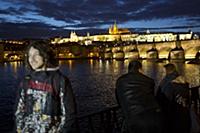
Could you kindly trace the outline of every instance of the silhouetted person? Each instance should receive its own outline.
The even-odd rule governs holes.
[[[52,50],[47,42],[36,42],[29,45],[25,54],[27,58],[26,61],[26,65],[29,71],[22,82],[20,86],[19,99],[16,114],[16,118],[17,132],[21,133],[56,133],[60,132],[65,133],[72,133],[77,132],[76,121],[76,110],[75,99],[69,79],[60,73],[58,65],[58,61],[56,60]]]
[[[166,75],[161,82],[158,89],[156,96],[159,103],[162,108],[165,118],[166,131],[169,133],[179,133],[177,132],[184,133],[189,133],[190,131],[190,124],[189,105],[189,84],[188,84],[183,76],[179,75],[174,64],[169,63],[164,66],[166,73]]]
[[[154,80],[146,76],[142,73],[142,64],[138,61],[131,61],[128,67],[128,73],[123,75],[122,76],[118,78],[116,85],[116,97],[118,102],[122,109],[123,115],[125,119],[125,123],[127,128],[127,132],[132,133],[162,133],[163,122],[160,108],[154,96]]]

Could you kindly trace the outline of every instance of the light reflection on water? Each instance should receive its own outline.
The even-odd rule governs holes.
[[[60,68],[63,73],[68,76],[72,83],[73,88],[75,93],[78,106],[79,113],[83,114],[96,111],[116,104],[115,97],[115,83],[118,77],[127,72],[127,69],[129,61],[128,60],[122,61],[109,60],[105,61],[99,60],[68,60],[64,61],[60,61]],[[24,68],[23,63],[19,62],[11,62],[9,63],[5,63],[0,66],[0,97],[8,97],[13,98],[16,91],[17,85],[22,78],[25,72]],[[179,72],[186,76],[186,78],[189,82],[191,87],[195,86],[200,85],[200,65],[195,65],[183,63],[176,63]],[[158,84],[164,75],[163,65],[168,62],[164,62],[158,63],[146,61],[142,61],[144,73],[155,80],[156,85]]]

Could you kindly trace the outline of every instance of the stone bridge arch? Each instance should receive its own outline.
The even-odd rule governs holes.
[[[150,58],[148,57],[152,55],[148,55],[148,53],[149,51],[153,52],[154,55],[151,56],[158,56],[159,59],[168,59],[169,57],[169,56],[173,59],[190,59],[195,58],[196,54],[200,51],[200,40],[188,40],[186,41],[178,41],[164,42],[144,44],[137,44],[139,45],[132,44],[127,46],[123,46],[123,51],[125,54],[125,58],[127,53],[136,47],[139,53],[139,56],[142,58]],[[121,46],[117,47],[113,47],[112,49],[113,54],[121,49]],[[153,54],[151,53],[149,53],[149,54]]]
[[[186,59],[190,59],[195,58],[196,54],[200,51],[200,40],[189,40],[187,41],[180,41],[181,49],[182,47],[183,51],[179,50],[180,54],[183,54],[184,51],[184,56]],[[171,42],[165,42],[155,43],[155,47],[158,52],[159,59],[160,58],[164,58],[168,59],[168,57],[171,51],[177,47],[177,42],[173,41]],[[142,58],[147,58],[147,51],[151,49],[152,49],[152,48],[154,44],[139,44],[138,47],[139,53]]]
[[[185,52],[185,57],[188,58],[195,58],[196,54],[200,51],[200,40],[193,40],[189,41],[182,41],[181,44]]]

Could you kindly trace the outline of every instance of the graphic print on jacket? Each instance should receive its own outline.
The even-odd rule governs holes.
[[[61,108],[59,108],[63,98],[62,98],[64,94],[60,90],[60,94],[61,98],[59,98],[58,94],[54,91],[53,86],[50,84],[40,82],[31,80],[28,83],[28,88],[26,89],[22,89],[21,96],[19,100],[17,112],[16,111],[17,120],[16,118],[18,132],[23,132],[33,133],[31,132],[38,133],[44,133],[49,132],[51,133],[60,132],[62,127],[64,124],[64,118],[60,116],[64,116],[65,110],[66,109],[62,108],[63,115],[61,112]]]

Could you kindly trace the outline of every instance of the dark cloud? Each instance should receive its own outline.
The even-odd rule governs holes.
[[[15,16],[20,19],[15,22],[9,20],[8,18],[0,16],[1,26],[6,26],[7,30],[3,27],[1,34],[9,32],[9,30],[11,34],[13,29],[15,31],[19,30],[22,34],[27,35],[26,32],[25,27],[27,30],[31,29],[37,33],[43,33],[42,37],[52,32],[57,34],[66,30],[60,28],[72,28],[72,25],[74,28],[95,27],[100,27],[105,24],[110,25],[116,20],[118,24],[122,24],[131,21],[141,21],[139,20],[147,21],[159,19],[163,19],[184,18],[187,20],[186,25],[197,25],[200,21],[200,9],[199,11],[200,0],[28,0],[24,1],[20,0],[8,0],[6,1],[0,0],[0,15],[6,15]],[[28,13],[36,14],[40,16],[44,16],[46,18],[51,18],[57,21],[61,21],[67,23],[72,23],[68,25],[58,26],[54,24],[50,25],[50,23],[38,20],[35,18],[24,16],[22,16]],[[27,34],[31,36],[35,35],[31,33]],[[25,28],[21,28],[23,25]]]
[[[0,28],[0,33],[1,37],[0,38],[5,39],[18,39],[39,38],[47,39],[51,37],[57,37],[55,36],[65,37],[69,37],[70,32],[73,31],[77,31],[75,32],[79,35],[86,35],[85,28],[84,30],[64,30],[64,29],[51,26],[46,25],[42,23],[30,23],[24,24],[6,23],[1,23]],[[86,29],[86,31],[94,34],[106,32],[108,31],[104,30],[91,28],[90,29]]]
[[[171,0],[165,3],[159,4],[154,4],[148,12],[144,12],[142,13],[142,17],[145,16],[149,19],[152,18],[162,18],[179,17],[190,17],[199,16],[200,18],[200,12],[199,7],[200,1],[196,0]]]
[[[46,38],[51,36],[60,35],[64,35],[65,33],[65,31],[61,31],[58,29],[55,31],[52,29],[56,27],[54,27],[45,25],[41,23],[30,23],[24,24],[6,23],[1,23],[0,28],[1,29],[0,32],[1,38],[6,38],[10,39],[13,38],[17,39],[17,38],[21,39],[26,38]],[[67,31],[66,33],[68,33]]]
[[[5,10],[0,10],[0,14],[8,14],[10,12]]]

